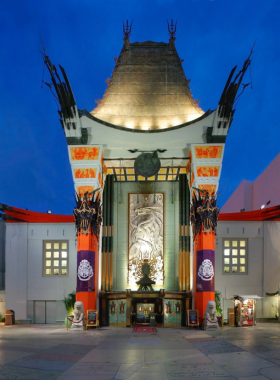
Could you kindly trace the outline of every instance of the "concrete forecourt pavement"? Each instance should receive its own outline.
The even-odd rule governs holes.
[[[57,379],[62,380],[152,380],[203,379],[207,380],[218,379],[223,380],[236,379],[249,380],[280,379],[280,323],[260,323],[255,327],[245,327],[241,328],[227,327],[216,332],[207,332],[200,330],[181,328],[157,328],[157,332],[133,332],[133,328],[122,328],[104,327],[81,332],[75,331],[66,331],[65,326],[49,325],[28,325],[0,326],[0,379],[17,380]]]

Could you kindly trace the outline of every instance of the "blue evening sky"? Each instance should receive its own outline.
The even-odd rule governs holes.
[[[220,208],[243,179],[255,180],[280,151],[280,114],[278,109],[280,81],[280,63],[279,22],[280,0],[128,0],[109,1],[83,0],[47,0],[8,0],[0,3],[0,88],[1,92],[0,111],[1,144],[0,149],[0,203],[36,211],[71,214],[74,206],[74,190],[64,133],[60,125],[55,102],[48,88],[41,89],[43,62],[39,52],[41,48],[39,34],[43,38],[47,53],[54,64],[61,64],[66,70],[79,109],[93,110],[96,105],[95,100],[102,98],[107,85],[105,81],[111,74],[115,65],[114,58],[119,55],[122,47],[122,20],[134,20],[131,41],[168,41],[166,19],[178,19],[176,46],[179,54],[184,61],[183,65],[187,79],[191,79],[190,87],[195,99],[199,99],[202,110],[215,109],[231,69],[237,64],[241,67],[257,38],[251,70],[254,89],[248,87],[238,103],[234,119],[227,140],[220,185],[221,195],[219,201]],[[244,79],[244,83],[250,82],[250,69]],[[46,68],[44,81],[50,81]]]

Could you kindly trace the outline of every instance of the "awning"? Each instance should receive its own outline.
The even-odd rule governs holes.
[[[230,299],[234,301],[235,300],[240,300],[238,301],[243,302],[248,299],[253,299],[257,301],[264,298],[265,297],[260,297],[256,295],[232,295],[234,296]]]

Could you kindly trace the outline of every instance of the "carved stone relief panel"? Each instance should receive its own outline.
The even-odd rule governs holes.
[[[128,285],[132,286],[136,285],[136,282],[143,277],[142,270],[142,265],[147,262],[150,266],[150,272],[149,276],[152,280],[156,281],[156,285],[164,285],[163,244],[163,225],[164,211],[163,207],[164,201],[164,193],[157,193],[155,194],[129,194],[129,254],[128,261]]]

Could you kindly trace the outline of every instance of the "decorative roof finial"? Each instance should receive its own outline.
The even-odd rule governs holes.
[[[173,21],[173,19],[171,19],[171,22],[170,26],[168,21],[167,19],[168,27],[168,31],[170,38],[174,39],[176,34],[177,22],[177,20],[174,26]]]
[[[124,38],[129,38],[131,34],[131,31],[133,22],[133,20],[129,26],[128,19],[125,25],[123,21],[123,32]]]

